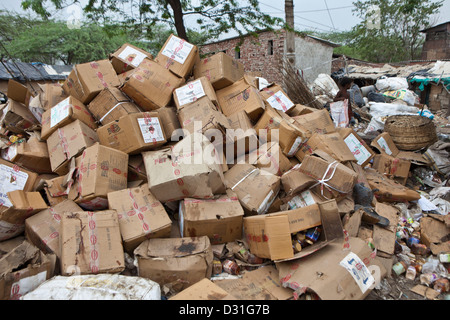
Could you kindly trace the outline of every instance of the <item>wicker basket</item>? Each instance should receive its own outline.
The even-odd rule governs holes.
[[[401,150],[414,151],[426,148],[438,141],[438,139],[435,126],[432,120],[426,117],[413,115],[395,115],[388,118],[385,123],[384,131],[389,133],[397,147]]]

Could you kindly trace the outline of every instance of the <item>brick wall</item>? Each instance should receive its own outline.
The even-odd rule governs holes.
[[[239,60],[244,66],[246,73],[255,73],[265,78],[270,82],[275,82],[280,83],[282,79],[281,75],[277,67],[277,55],[284,55],[285,47],[285,32],[265,32],[259,34],[258,38],[250,36],[246,37],[240,47],[240,56],[237,56],[235,49],[239,44],[242,39],[236,38],[206,45],[201,47],[201,54],[206,55],[223,51],[230,56]],[[270,46],[274,50],[268,50]]]
[[[450,94],[444,89],[443,85],[435,86],[437,85],[431,85],[430,87],[429,100],[428,107],[429,105],[430,111],[435,112],[440,110],[444,111],[444,115],[450,116]]]

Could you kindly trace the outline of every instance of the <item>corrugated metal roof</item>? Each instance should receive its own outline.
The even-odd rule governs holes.
[[[41,63],[26,63],[22,62],[2,61],[0,64],[0,80],[5,80],[14,79],[18,81],[40,81],[44,80],[51,81],[65,80],[72,69],[72,66],[48,65]]]

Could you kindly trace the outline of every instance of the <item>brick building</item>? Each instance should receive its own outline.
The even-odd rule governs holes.
[[[272,82],[282,83],[282,76],[278,66],[279,56],[284,56],[286,49],[286,32],[282,30],[258,32],[258,38],[251,35],[244,36],[243,39],[236,37],[220,41],[207,44],[201,46],[201,55],[207,55],[219,52],[224,52],[229,55],[238,60],[243,64],[246,72],[250,73],[254,73],[263,77]],[[338,45],[329,41],[307,35],[302,35],[298,33],[295,40],[296,67],[303,75],[308,82],[313,82],[319,74],[323,73],[330,74],[333,50]]]
[[[421,32],[426,34],[425,42],[423,46],[422,57],[423,60],[439,60],[450,59],[450,21],[443,23],[438,25],[427,29],[421,30]]]

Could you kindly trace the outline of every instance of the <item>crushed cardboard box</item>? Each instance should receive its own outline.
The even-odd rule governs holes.
[[[134,69],[138,67],[142,61],[146,58],[153,59],[153,56],[148,52],[140,48],[128,43],[125,43],[117,50],[113,53],[109,55],[109,58],[113,67],[117,74],[120,74]]]

